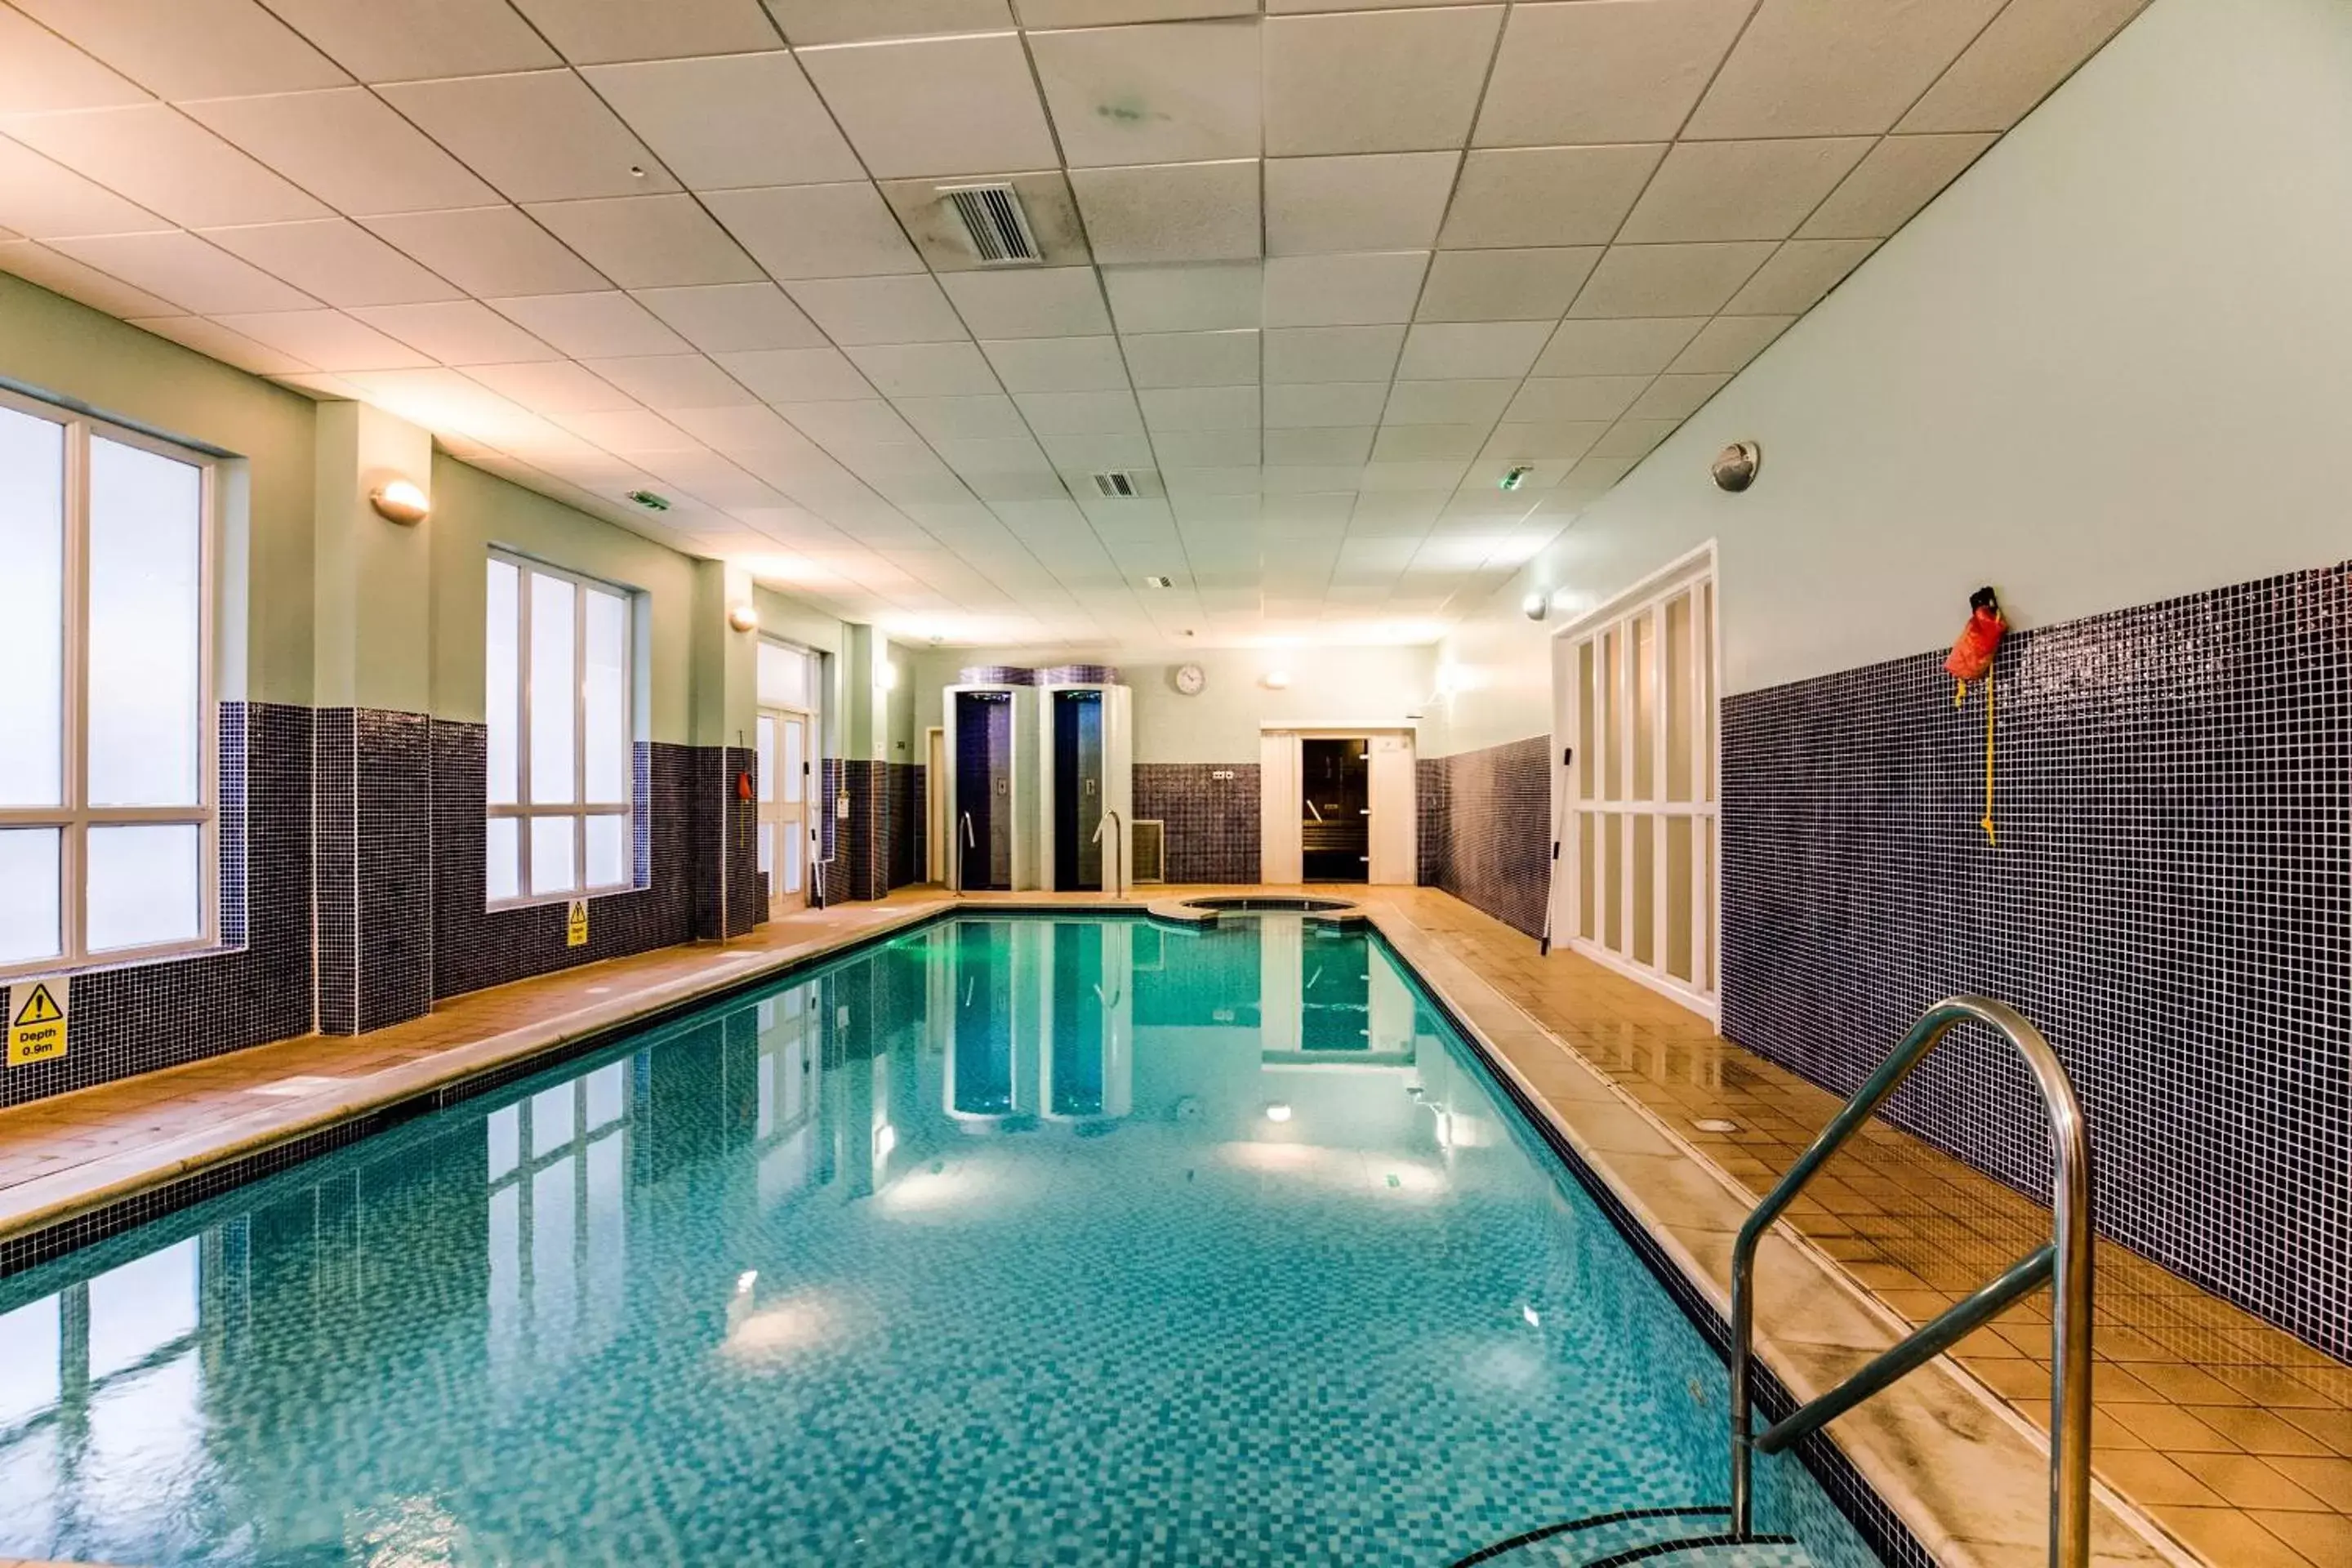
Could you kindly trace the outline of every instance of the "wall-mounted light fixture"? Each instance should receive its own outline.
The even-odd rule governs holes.
[[[1280,690],[1287,689],[1291,683],[1291,674],[1286,669],[1273,669],[1265,672],[1261,678],[1261,684],[1270,690]]]
[[[760,623],[755,607],[748,602],[739,602],[730,607],[727,616],[728,624],[731,629],[742,633],[749,633],[756,630]]]
[[[877,667],[875,682],[877,689],[886,691],[894,690],[898,684],[898,671],[895,664],[886,660]]]
[[[1521,607],[1524,615],[1532,621],[1540,622],[1546,618],[1551,606],[1549,595],[1539,591],[1530,593],[1523,599]]]
[[[413,482],[405,479],[393,479],[369,496],[371,506],[381,516],[393,522],[413,526],[424,521],[429,513],[429,504],[424,491]]]

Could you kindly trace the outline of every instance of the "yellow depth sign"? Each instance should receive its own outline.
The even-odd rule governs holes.
[[[586,946],[589,940],[587,902],[582,899],[570,901],[567,920],[565,943],[567,949]]]
[[[7,1061],[10,1068],[64,1058],[68,1052],[70,1001],[69,980],[63,977],[18,981],[9,988],[9,1025]]]

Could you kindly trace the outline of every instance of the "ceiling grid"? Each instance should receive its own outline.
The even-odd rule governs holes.
[[[364,398],[429,428],[450,451],[534,489],[908,638],[1139,649],[1186,643],[1427,641],[1508,578],[2137,12],[2144,0],[690,0],[633,7],[595,0],[17,0],[0,4],[0,268],[312,396]],[[932,186],[1010,178],[1020,187],[1046,265],[982,270],[940,246]],[[1104,499],[1093,472],[1136,471],[1145,495]],[[626,500],[648,489],[675,502],[657,517]]]

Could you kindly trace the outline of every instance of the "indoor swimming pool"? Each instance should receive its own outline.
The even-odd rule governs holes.
[[[1726,1502],[1725,1370],[1655,1278],[1377,937],[1269,913],[1184,929],[1144,920],[965,916],[933,922],[372,1137],[0,1283],[0,1553],[129,1564],[1244,1564],[1443,1568],[1517,1536],[1597,1515]],[[1803,1468],[1767,1460],[1758,1525],[1793,1542],[1695,1549],[1657,1562],[1861,1568],[1877,1561]],[[1620,1561],[1646,1543],[1720,1533],[1722,1516],[1695,1510],[1555,1533],[1487,1556],[1501,1568]]]

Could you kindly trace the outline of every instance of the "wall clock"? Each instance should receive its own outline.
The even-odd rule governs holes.
[[[1189,697],[1200,695],[1206,687],[1206,676],[1202,667],[1196,663],[1187,663],[1178,667],[1173,673],[1173,685],[1179,693]]]

